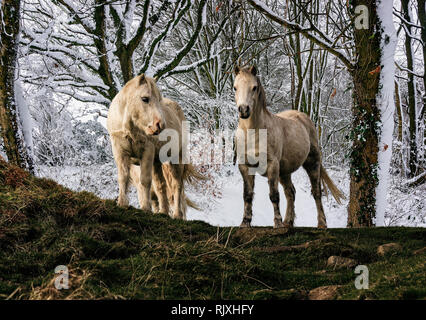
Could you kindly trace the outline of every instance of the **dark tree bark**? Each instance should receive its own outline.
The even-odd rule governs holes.
[[[375,190],[378,184],[377,171],[378,148],[379,134],[377,124],[380,120],[380,113],[376,98],[379,88],[381,55],[380,44],[380,31],[376,0],[356,0],[352,2],[352,9],[359,5],[367,5],[369,12],[369,29],[354,29],[355,50],[357,58],[357,63],[352,73],[354,86],[353,91],[353,117],[350,137],[353,143],[350,154],[350,199],[348,209],[348,227],[367,227],[372,226],[375,215]]]
[[[423,52],[424,66],[426,66],[426,11],[426,1],[424,0],[417,0],[418,6],[418,15],[421,26],[421,37],[423,44]],[[423,83],[424,88],[423,97],[423,105],[422,114],[420,114],[420,118],[423,118],[425,113],[426,105],[426,68],[424,68]]]
[[[417,175],[418,171],[418,161],[417,156],[418,152],[417,143],[417,119],[415,83],[415,77],[412,72],[408,72],[408,98],[409,128],[410,149],[408,163],[410,172],[409,173],[409,177],[413,177]],[[414,66],[411,33],[412,35],[412,27],[409,23],[413,23],[409,13],[410,0],[401,0],[402,9],[404,18],[408,23],[405,24],[405,48],[407,63],[407,69],[414,71]]]
[[[426,107],[426,0],[417,0],[418,8],[418,15],[421,26],[421,37],[423,44],[423,64],[424,68],[423,79],[423,95],[422,99],[423,105],[420,112],[419,111],[418,119],[423,122],[423,126],[426,127],[426,119],[425,115]],[[421,172],[419,172],[420,174],[426,170],[424,160],[423,158],[423,162],[419,168]],[[426,141],[426,136],[423,136],[423,141]],[[423,134],[426,135],[426,129]]]
[[[105,12],[106,0],[96,0],[96,7],[94,13],[96,24],[94,34],[98,35],[94,38],[94,42],[97,52],[99,59],[99,65],[98,72],[100,76],[103,81],[109,88],[107,97],[112,100],[114,96],[118,93],[118,91],[114,83],[109,61],[107,54],[106,39],[106,17]]]
[[[33,170],[33,162],[26,147],[23,134],[21,131],[19,123],[19,112],[17,104],[15,100],[15,92],[14,88],[15,82],[15,75],[20,27],[20,1],[14,0],[3,0],[1,4],[2,20],[0,24],[1,43],[0,52],[0,129],[5,151],[9,162],[17,165],[22,168],[28,169],[31,173]]]

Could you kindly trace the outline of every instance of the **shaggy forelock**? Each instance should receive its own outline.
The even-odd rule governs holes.
[[[150,87],[151,95],[153,95],[159,100],[161,100],[162,97],[158,87],[154,79],[149,77],[146,77],[146,81]]]

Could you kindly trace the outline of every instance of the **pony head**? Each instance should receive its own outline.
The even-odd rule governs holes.
[[[252,113],[258,111],[254,109],[264,103],[262,95],[264,98],[263,89],[257,76],[257,69],[254,65],[248,68],[241,68],[237,66],[234,69],[234,71],[236,76],[234,82],[235,100],[238,108],[240,119],[248,119]]]
[[[161,103],[162,97],[154,79],[146,76],[143,74],[132,79],[128,88],[126,97],[127,101],[127,122],[131,127],[135,127],[142,131],[149,136],[157,135],[165,128],[165,122],[162,110],[162,106]]]

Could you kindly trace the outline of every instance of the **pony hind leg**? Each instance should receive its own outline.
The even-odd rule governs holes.
[[[153,186],[151,189],[151,202],[152,212],[154,213],[158,213],[160,212],[159,207],[159,203],[158,198],[156,192],[155,193]]]
[[[185,213],[183,210],[182,201],[184,201],[183,196],[183,171],[184,167],[180,164],[173,164],[169,167],[171,167],[171,193],[173,200],[173,218],[178,219],[185,219]]]
[[[158,161],[154,161],[153,168],[152,173],[153,171],[153,189],[155,192],[150,193],[155,195],[155,199],[153,196],[152,199],[155,200],[156,198],[157,211],[158,213],[167,214],[169,213],[169,204],[167,194],[167,184],[163,174],[162,163]]]
[[[272,162],[268,164],[267,173],[269,187],[270,191],[269,196],[271,202],[272,202],[274,210],[274,228],[280,228],[284,227],[281,214],[280,215],[279,202],[279,192],[278,188],[279,166],[277,162]]]
[[[296,191],[291,179],[291,175],[289,174],[287,175],[281,175],[280,177],[280,181],[284,189],[285,197],[286,195],[287,205],[286,212],[284,222],[284,227],[288,228],[292,228],[294,226],[295,214],[295,199]]]
[[[307,173],[309,177],[311,184],[311,191],[313,196],[315,200],[317,210],[318,228],[326,229],[327,227],[326,219],[322,203],[321,194],[321,179],[320,170],[321,166],[319,157],[313,160],[309,159],[303,164],[303,166]]]

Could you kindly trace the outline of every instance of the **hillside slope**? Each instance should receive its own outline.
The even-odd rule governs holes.
[[[50,180],[36,178],[0,159],[0,299],[174,299],[301,299],[314,298],[319,291],[325,298],[350,299],[422,299],[426,298],[425,250],[421,250],[426,246],[426,228],[330,229],[325,231],[312,228],[298,228],[291,230],[264,228],[241,229],[237,228],[217,228],[202,222],[175,221],[164,215],[156,215],[131,208],[126,210],[118,208],[112,200],[102,200],[87,192],[73,192]],[[370,277],[369,290],[356,290],[354,284],[354,267],[327,267],[327,260],[331,255],[354,259],[357,264],[368,265]],[[66,265],[70,272],[70,288],[58,291],[54,287],[54,268],[59,265]],[[401,248],[383,256],[377,253],[377,246],[391,242],[400,244]],[[323,286],[327,288],[313,290]]]

